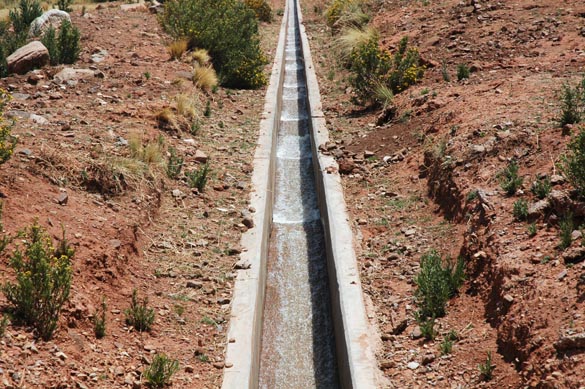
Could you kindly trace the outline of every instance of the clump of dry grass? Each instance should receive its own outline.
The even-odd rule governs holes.
[[[367,27],[363,29],[353,27],[345,29],[339,37],[335,40],[334,45],[336,50],[339,54],[340,59],[344,62],[348,62],[351,54],[355,49],[366,44],[370,41],[378,36],[378,33],[376,29],[372,27]]]
[[[203,49],[195,49],[190,55],[190,59],[194,66],[204,67],[208,65],[210,63],[211,59],[211,58],[207,50]]]
[[[167,50],[171,58],[171,59],[176,60],[181,58],[183,54],[187,51],[188,45],[188,40],[186,39],[179,39],[174,41],[167,46]]]
[[[162,154],[162,150],[164,145],[162,143],[162,138],[155,142],[148,142],[144,144],[140,135],[136,133],[132,133],[128,138],[128,143],[131,157],[134,159],[144,163],[147,165],[156,164],[160,163],[163,159]]]
[[[218,78],[216,73],[212,66],[195,66],[193,73],[193,81],[196,86],[204,90],[210,90],[218,84]]]
[[[186,94],[180,94],[175,97],[176,108],[177,114],[187,119],[192,120],[197,117],[197,102],[195,98]]]
[[[177,130],[179,126],[178,125],[178,121],[176,116],[174,112],[169,108],[164,108],[155,114],[155,120],[157,121],[158,127],[164,130]]]

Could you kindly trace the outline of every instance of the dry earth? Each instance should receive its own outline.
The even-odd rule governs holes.
[[[535,216],[537,236],[529,237],[526,222],[515,221],[512,215],[513,202],[522,197],[532,204],[538,201],[529,189],[536,176],[561,174],[557,165],[569,139],[555,122],[559,114],[559,93],[562,82],[579,82],[585,63],[585,6],[577,1],[378,1],[372,8],[372,23],[380,32],[382,45],[392,52],[404,35],[418,48],[428,68],[421,83],[394,97],[397,115],[387,123],[377,125],[379,111],[365,110],[352,104],[347,72],[338,64],[333,38],[322,17],[324,7],[320,2],[304,0],[304,16],[319,77],[325,113],[334,142],[323,147],[338,158],[358,246],[363,287],[371,305],[370,317],[381,333],[378,361],[391,387],[497,387],[582,388],[585,374],[585,349],[576,341],[565,347],[558,340],[584,338],[585,326],[583,280],[585,272],[584,251],[579,238],[566,251],[558,250],[559,218],[571,210],[576,216],[576,227],[582,222],[581,205],[567,201],[569,187],[561,178],[555,183],[547,211]],[[417,307],[413,296],[420,257],[432,248],[453,259],[461,255],[467,260],[467,279],[459,294],[449,302],[446,317],[437,319],[439,334],[435,341],[423,341],[413,315]],[[524,186],[515,196],[505,196],[495,176],[513,159],[518,161]],[[439,347],[444,335],[453,329],[460,335],[450,355],[440,356]],[[481,382],[478,365],[485,362],[490,351],[495,369],[492,381]],[[464,62],[473,69],[469,80],[457,82],[456,67]],[[453,81],[445,82],[442,76],[443,61]]]

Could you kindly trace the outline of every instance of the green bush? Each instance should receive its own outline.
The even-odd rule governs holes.
[[[562,158],[561,168],[569,181],[577,191],[580,197],[585,198],[585,128],[580,128],[579,132],[567,146],[568,151]]]
[[[169,358],[163,353],[155,355],[151,364],[144,370],[144,376],[149,387],[154,388],[161,388],[170,383],[171,377],[179,370],[179,364],[178,360],[173,360]]]
[[[446,335],[443,339],[443,340],[440,345],[440,349],[441,355],[446,355],[451,354],[453,345],[454,342],[447,336]]]
[[[51,27],[46,31],[41,39],[41,41],[49,51],[50,61],[51,65],[64,64],[73,64],[78,60],[81,49],[79,42],[80,40],[80,31],[68,21],[64,21],[61,26],[58,36],[57,35],[55,29]]]
[[[57,3],[57,8],[60,10],[62,10],[69,13],[73,11],[73,10],[71,7],[73,0],[58,0]]]
[[[3,291],[10,304],[14,306],[14,316],[26,324],[34,327],[42,339],[49,340],[56,329],[61,309],[69,296],[72,275],[71,260],[75,252],[68,244],[63,230],[63,238],[59,246],[55,248],[43,228],[35,222],[31,227],[20,233],[24,240],[24,251],[19,246],[15,249],[10,258],[10,266],[16,273],[16,283],[8,282],[3,287]]]
[[[177,155],[175,149],[171,147],[169,150],[169,157],[167,163],[167,176],[172,179],[178,178],[183,166],[183,158]]]
[[[388,84],[394,93],[396,94],[406,89],[421,79],[424,73],[424,68],[419,65],[420,57],[417,49],[412,47],[408,47],[408,37],[404,36],[400,41],[398,49],[394,55],[393,62],[393,69],[389,76]]]
[[[552,187],[551,183],[550,178],[546,177],[543,179],[538,179],[534,181],[531,187],[531,191],[536,197],[540,199],[545,199],[543,198],[547,197],[550,192]]]
[[[41,41],[48,51],[49,52],[50,64],[54,66],[58,65],[60,59],[58,42],[57,41],[56,32],[55,30],[51,25],[42,36]]]
[[[572,234],[574,227],[573,215],[570,213],[563,217],[559,223],[559,232],[560,238],[559,249],[563,250],[571,246],[572,242]]]
[[[185,172],[185,176],[187,177],[187,183],[190,188],[197,188],[199,192],[203,192],[207,182],[209,171],[209,163],[205,163],[200,169],[189,172]]]
[[[94,333],[97,339],[103,338],[106,334],[106,317],[107,307],[106,302],[104,297],[99,312],[97,310],[93,320],[94,324]]]
[[[422,335],[425,339],[430,341],[435,339],[437,335],[437,332],[435,328],[435,318],[431,317],[429,318],[423,318],[419,320],[416,321],[418,321],[421,332]]]
[[[9,160],[13,154],[13,152],[17,142],[16,138],[11,134],[11,125],[7,123],[4,118],[4,109],[5,105],[9,102],[11,98],[9,94],[4,90],[0,88],[0,165],[1,165]]]
[[[244,0],[245,4],[254,11],[258,20],[265,22],[272,22],[272,10],[269,3],[265,0]]]
[[[574,87],[571,87],[568,83],[563,84],[561,92],[561,115],[559,119],[559,123],[562,127],[567,124],[575,124],[581,122],[585,113],[585,76],[580,83]]]
[[[466,79],[468,79],[470,75],[470,71],[469,67],[465,64],[459,64],[457,68],[457,79],[460,81]]]
[[[132,295],[131,304],[129,308],[125,310],[126,322],[127,325],[134,327],[134,329],[140,332],[150,331],[155,318],[155,313],[153,309],[148,307],[148,298],[146,297],[140,302],[138,301],[137,290],[134,288]]]
[[[521,186],[523,182],[523,178],[518,176],[519,167],[516,161],[514,160],[509,163],[507,167],[498,173],[498,176],[500,183],[501,188],[505,191],[507,195],[514,195]]]
[[[19,4],[17,8],[9,11],[9,19],[12,24],[13,30],[16,34],[23,33],[27,34],[31,24],[33,20],[42,15],[43,11],[38,0],[20,0]]]
[[[492,362],[491,352],[488,351],[487,356],[485,363],[480,364],[479,363],[478,368],[480,372],[480,379],[483,381],[490,381],[493,377],[493,372],[495,368],[495,364],[494,366]]]
[[[528,215],[528,202],[524,199],[518,199],[518,200],[514,202],[513,209],[513,214],[516,220],[521,221],[523,221],[527,219]]]
[[[175,38],[186,37],[190,39],[190,47],[205,48],[211,56],[214,68],[218,71],[221,84],[228,87],[256,89],[264,86],[267,82],[267,78],[263,71],[264,67],[268,62],[260,47],[258,31],[258,23],[254,11],[238,0],[177,0],[165,2],[165,9],[160,21],[165,31]]]
[[[463,258],[460,257],[454,265],[452,261],[448,260],[446,266],[443,266],[442,259],[440,255],[434,250],[432,250],[421,257],[420,265],[421,269],[415,280],[417,287],[415,294],[420,309],[418,314],[421,320],[430,317],[434,318],[444,316],[446,303],[457,291],[462,284],[465,276],[464,271],[465,264]]]

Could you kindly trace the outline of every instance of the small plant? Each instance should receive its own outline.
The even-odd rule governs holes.
[[[445,60],[443,60],[442,63],[441,67],[441,71],[442,77],[445,82],[449,82],[451,81],[451,77],[448,71],[447,64]]]
[[[577,86],[572,87],[568,84],[563,84],[561,94],[561,115],[559,119],[559,123],[562,127],[567,124],[574,124],[579,123],[582,121],[585,110],[585,76]]]
[[[201,123],[197,119],[193,121],[190,126],[190,134],[196,136],[199,132],[201,128]]]
[[[198,66],[194,68],[193,75],[193,82],[195,85],[203,90],[210,90],[217,86],[218,82],[217,75],[213,67],[208,65],[209,66]]]
[[[143,75],[146,80],[150,80],[151,76],[151,73],[147,71],[148,72],[144,72]]]
[[[72,64],[76,62],[79,57],[81,49],[79,44],[80,36],[80,31],[69,22],[66,19],[61,26],[58,40],[59,52],[59,63],[66,64]]]
[[[14,316],[28,325],[33,326],[43,340],[49,340],[55,331],[63,304],[68,300],[72,278],[71,260],[75,251],[69,246],[65,238],[65,233],[63,229],[63,238],[60,245],[55,248],[45,230],[35,222],[32,226],[20,233],[24,240],[23,249],[17,246],[10,258],[10,266],[16,273],[16,283],[9,282],[3,286],[3,291],[13,308]]]
[[[527,232],[529,237],[533,237],[536,236],[537,232],[537,228],[536,223],[530,223],[527,228]]]
[[[449,338],[448,336],[444,336],[443,340],[440,344],[439,347],[441,354],[442,355],[446,355],[451,354],[453,346],[454,341]]]
[[[265,0],[244,0],[244,3],[254,11],[258,20],[265,22],[272,22],[272,10],[269,3]]]
[[[513,159],[506,168],[499,172],[498,176],[500,183],[500,185],[507,195],[514,195],[521,186],[523,182],[523,178],[518,176],[519,168],[517,162]]]
[[[562,158],[561,168],[569,181],[577,191],[580,197],[585,198],[585,128],[580,128],[578,133],[567,146],[568,151]]]
[[[155,318],[155,314],[154,309],[148,307],[148,298],[146,297],[140,302],[139,302],[136,289],[134,289],[132,295],[131,304],[129,308],[125,310],[126,322],[127,325],[134,327],[134,329],[140,332],[150,331]]]
[[[71,7],[73,0],[58,0],[57,3],[57,9],[70,13],[74,10]]]
[[[190,57],[191,61],[195,67],[199,66],[200,67],[204,67],[209,65],[211,61],[211,58],[207,50],[203,49],[196,49],[191,53]]]
[[[421,318],[417,319],[421,332],[421,333],[426,340],[430,341],[435,339],[437,335],[437,332],[435,328],[435,318],[431,317],[429,318]]]
[[[17,142],[15,137],[11,133],[11,125],[6,123],[4,119],[4,109],[5,105],[9,102],[11,98],[9,94],[4,90],[0,88],[0,166],[6,162],[10,159],[12,155]]]
[[[0,338],[4,337],[8,324],[9,324],[9,320],[7,316],[3,316],[1,320],[0,318]]]
[[[104,297],[99,311],[97,311],[93,319],[94,327],[94,333],[97,339],[100,339],[104,337],[106,333],[106,315],[107,307],[106,302]]]
[[[207,100],[204,112],[204,116],[206,117],[210,117],[211,115],[211,104],[210,100]]]
[[[155,355],[151,364],[145,369],[144,374],[148,386],[152,388],[161,388],[170,383],[172,376],[179,370],[179,361],[168,358],[163,352]]]
[[[516,220],[521,221],[523,221],[527,219],[528,215],[528,203],[525,199],[521,198],[514,202],[513,209],[513,214]]]
[[[175,101],[177,114],[189,120],[191,120],[197,117],[197,101],[193,97],[186,94],[179,94],[175,97]]]
[[[153,142],[148,142],[144,145],[141,138],[141,136],[135,133],[130,135],[128,140],[128,144],[130,151],[130,156],[135,159],[148,165],[160,163],[163,159],[162,155],[162,151],[163,145],[161,140]]]
[[[573,214],[569,213],[563,217],[559,223],[559,232],[560,238],[559,249],[563,250],[571,246],[572,240],[572,233],[574,229]]]
[[[55,30],[51,25],[44,34],[41,40],[43,44],[47,49],[49,53],[50,63],[51,65],[55,66],[59,64],[59,49]]]
[[[470,75],[470,71],[469,67],[465,64],[459,64],[457,68],[457,78],[460,82],[461,81],[465,79],[468,79]]]
[[[208,179],[209,167],[209,163],[205,163],[200,169],[189,172],[185,172],[185,176],[187,177],[187,183],[189,187],[193,188],[197,188],[199,192],[203,192]]]
[[[169,157],[167,163],[167,176],[172,179],[178,178],[183,166],[183,162],[184,162],[182,157],[177,156],[176,149],[171,147],[169,150]]]
[[[485,362],[478,365],[479,370],[480,374],[480,379],[483,381],[490,381],[493,377],[493,372],[496,366],[492,363],[492,358],[491,353],[492,352],[488,351],[486,360]]]
[[[467,194],[466,199],[469,203],[470,202],[476,199],[476,197],[477,199],[479,194],[477,190],[472,190]]]
[[[545,177],[545,178],[534,181],[531,187],[531,191],[536,197],[540,199],[545,199],[543,198],[547,197],[550,192],[552,187],[551,182],[549,177]]]
[[[28,32],[29,27],[33,20],[42,15],[43,11],[40,3],[36,0],[20,0],[17,8],[9,11],[9,18],[12,24],[13,29],[15,34],[19,34],[24,32]]]
[[[167,50],[170,56],[171,60],[177,60],[181,58],[183,54],[187,51],[188,45],[188,40],[183,38],[184,39],[178,39],[174,41],[167,46]]]
[[[421,257],[421,269],[415,280],[417,289],[415,293],[419,307],[419,315],[422,321],[428,317],[440,317],[444,316],[446,303],[450,297],[454,295],[462,284],[465,276],[464,271],[465,264],[462,257],[458,258],[456,264],[447,259],[447,265],[443,267],[442,258],[435,250],[431,250],[426,254]]]

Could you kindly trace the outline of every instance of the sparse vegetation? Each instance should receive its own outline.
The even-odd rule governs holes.
[[[571,246],[572,240],[572,233],[574,229],[574,225],[573,216],[570,212],[563,217],[559,223],[559,232],[560,238],[559,249],[563,250]]]
[[[172,179],[176,179],[180,175],[183,165],[183,158],[177,155],[176,149],[170,146],[169,151],[169,157],[167,163],[167,176]]]
[[[470,71],[469,67],[465,64],[459,64],[457,68],[457,78],[460,82],[461,81],[465,79],[468,79],[470,75]]]
[[[442,63],[441,67],[441,71],[442,77],[445,82],[449,82],[451,81],[451,77],[448,71],[447,64],[445,60],[443,60]]]
[[[447,259],[447,265],[443,266],[441,255],[436,250],[432,250],[421,257],[420,265],[421,269],[415,280],[417,287],[415,294],[419,307],[419,314],[420,320],[430,317],[436,318],[444,316],[446,303],[457,291],[464,281],[464,260],[460,257],[454,265],[451,260]]]
[[[193,71],[193,81],[196,86],[204,90],[209,91],[218,84],[218,80],[217,75],[213,67],[208,65],[209,66],[196,66]]]
[[[187,183],[189,187],[193,188],[197,188],[199,192],[203,192],[205,188],[207,182],[209,170],[209,164],[207,163],[200,168],[189,172],[185,172],[185,176],[187,177]]]
[[[100,308],[95,314],[93,318],[94,328],[94,333],[97,339],[100,339],[104,337],[106,333],[106,315],[107,307],[106,302],[104,297],[103,299]]]
[[[50,61],[51,65],[64,64],[73,64],[78,60],[81,49],[79,42],[80,40],[80,31],[68,21],[64,21],[61,26],[59,31],[58,38],[54,28],[52,26],[46,31],[41,39],[42,42],[49,51]]]
[[[536,223],[530,223],[527,228],[527,232],[529,237],[533,237],[536,236],[537,232],[537,227]]]
[[[522,198],[515,201],[513,207],[513,215],[515,219],[519,221],[523,221],[527,219],[528,215],[528,201]]]
[[[130,135],[128,140],[128,144],[130,151],[130,156],[135,159],[147,165],[160,163],[162,160],[162,148],[163,150],[162,138],[159,138],[159,140],[152,142],[143,143],[140,135],[135,133]]]
[[[168,358],[163,352],[155,355],[151,364],[144,370],[144,377],[146,380],[148,386],[152,388],[161,388],[170,383],[172,376],[179,370],[179,361]]]
[[[537,178],[533,183],[531,187],[531,191],[536,197],[540,199],[545,199],[543,198],[547,197],[550,192],[552,187],[551,182],[549,177],[548,177],[541,178]]]
[[[580,128],[578,133],[574,137],[567,147],[567,153],[562,158],[562,162],[561,167],[568,180],[574,187],[581,198],[585,198],[585,128]]]
[[[325,12],[326,24],[331,28],[334,33],[344,28],[353,27],[357,27],[359,28],[369,23],[370,17],[364,10],[364,5],[362,0],[334,0],[332,2]]]
[[[17,8],[9,11],[9,18],[13,28],[14,33],[18,35],[22,33],[27,34],[30,26],[30,25],[34,19],[42,15],[43,11],[40,4],[38,0],[20,0]]]
[[[272,16],[272,10],[269,3],[265,0],[244,0],[245,4],[254,11],[258,20],[265,22],[271,22],[273,17]]]
[[[140,302],[137,295],[137,290],[134,288],[132,295],[130,307],[124,311],[126,318],[126,324],[133,327],[136,330],[140,332],[150,331],[155,318],[155,314],[154,309],[148,307],[148,298],[146,297]]]
[[[501,187],[507,195],[514,195],[521,186],[523,182],[523,178],[518,176],[519,167],[516,161],[514,160],[509,163],[507,167],[498,173],[498,177]]]
[[[195,49],[190,55],[191,61],[194,65],[195,66],[204,67],[210,64],[211,58],[207,50],[203,49]]]
[[[434,317],[431,317],[427,318],[421,318],[417,320],[417,323],[418,321],[421,332],[421,333],[425,339],[430,341],[435,339],[437,335],[437,332],[435,328],[435,319]]]
[[[442,355],[446,355],[451,354],[453,346],[454,341],[449,337],[448,336],[444,336],[443,340],[440,344],[439,346],[441,354]]]
[[[187,39],[181,38],[183,39],[177,39],[172,42],[167,46],[167,50],[172,60],[177,60],[181,58],[183,54],[187,51],[188,46],[188,42],[189,43]]]
[[[62,306],[68,300],[69,296],[72,275],[71,262],[74,252],[65,239],[65,233],[63,229],[63,238],[58,246],[54,247],[51,239],[42,227],[36,223],[18,234],[23,238],[23,247],[16,247],[9,259],[10,267],[16,272],[16,283],[8,282],[2,288],[7,299],[13,307],[13,313],[15,318],[34,328],[43,340],[49,340],[56,329]]]
[[[9,94],[4,90],[0,88],[0,165],[1,165],[8,161],[12,156],[17,142],[16,137],[12,136],[11,131],[11,125],[7,123],[4,118],[4,109],[5,105],[9,102],[11,98]]]
[[[579,123],[583,120],[583,116],[585,113],[585,77],[574,87],[567,83],[563,84],[561,92],[561,115],[559,119],[559,123],[562,127],[567,124],[574,124]]]
[[[57,0],[57,8],[66,12],[70,13],[74,10],[71,7],[73,0]]]
[[[480,379],[483,381],[490,381],[493,377],[493,372],[496,366],[492,363],[492,358],[491,353],[489,350],[487,354],[486,360],[485,362],[478,365],[478,367],[480,374]]]
[[[9,321],[8,317],[5,314],[0,320],[0,338],[4,337]]]

